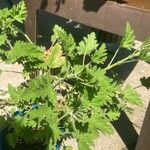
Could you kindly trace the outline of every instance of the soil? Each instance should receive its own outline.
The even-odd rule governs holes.
[[[108,0],[111,1],[116,1],[118,3],[132,6],[141,8],[150,10],[150,0]]]

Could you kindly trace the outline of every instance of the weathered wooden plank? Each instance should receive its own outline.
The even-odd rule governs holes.
[[[37,12],[38,10],[41,6],[42,0],[25,0],[25,3],[28,10],[27,14],[27,18],[25,24],[25,31],[32,40],[32,41],[36,42],[37,36]]]
[[[135,31],[136,36],[137,40],[144,40],[150,33],[150,11],[132,7],[116,4],[118,3],[111,2],[109,1],[107,2],[103,0],[102,1],[92,0],[86,2],[85,0],[65,0],[63,4],[62,1],[57,0],[36,0],[28,1],[30,0],[25,0],[29,11],[28,14],[28,19],[26,24],[30,24],[28,28],[27,27],[27,31],[34,40],[36,26],[35,24],[36,22],[36,15],[37,9],[43,9],[51,13],[68,19],[72,19],[74,21],[93,27],[113,33],[117,34],[122,35],[123,32],[126,24],[128,22],[132,25]],[[57,1],[61,2],[60,3],[56,3]],[[31,27],[30,25],[35,26],[35,27]]]

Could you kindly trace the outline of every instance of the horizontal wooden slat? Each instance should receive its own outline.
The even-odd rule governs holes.
[[[40,5],[39,0],[35,0],[29,1],[30,0],[25,0],[27,4],[28,3],[32,4],[28,5],[28,10],[32,12],[33,14],[33,9],[44,9],[44,10],[56,15],[84,24],[93,27],[113,33],[117,34],[122,35],[123,32],[125,28],[126,23],[129,22],[133,27],[135,31],[137,41],[138,40],[144,40],[150,33],[150,11],[139,8],[128,6],[123,5],[108,1],[102,0],[65,0],[63,4],[62,0],[59,2],[61,3],[55,3],[60,0],[40,0],[41,4],[38,8],[36,7],[37,3],[37,1]],[[30,7],[32,6],[31,5],[36,5],[34,6]],[[32,15],[31,12],[30,15]]]

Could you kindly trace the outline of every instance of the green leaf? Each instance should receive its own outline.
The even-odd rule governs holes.
[[[93,54],[91,59],[92,61],[93,62],[97,64],[104,64],[104,63],[106,60],[107,59],[106,46],[105,44],[102,44],[100,48],[93,53],[95,54]]]
[[[64,49],[65,54],[70,57],[73,58],[74,58],[75,54],[75,52],[76,44],[74,39],[71,33],[69,34],[67,34],[67,32],[59,26],[57,25],[55,25],[53,29],[54,35],[53,34],[51,38],[52,44],[53,44],[57,42],[61,43]]]
[[[19,116],[18,115],[15,119],[10,122],[10,128],[8,129],[12,130],[10,129],[15,129],[14,132],[10,133],[12,132],[8,133],[7,138],[7,140],[10,146],[14,148],[16,145],[19,139],[19,135],[20,135],[22,130],[21,125],[22,124],[24,124],[22,122],[23,118]]]
[[[87,35],[87,37],[85,37],[84,36],[83,41],[80,42],[78,48],[77,46],[78,52],[79,55],[85,55],[83,54],[89,55],[92,51],[97,49],[98,46],[95,33],[93,31],[92,33]]]
[[[13,87],[12,85],[8,84],[8,92],[10,96],[10,102],[11,104],[15,104],[19,103],[19,102],[21,99],[24,91],[20,88]]]
[[[19,2],[16,6],[15,4],[10,10],[11,15],[13,19],[21,23],[24,23],[22,22],[26,19],[27,13],[24,1]]]
[[[4,61],[6,60],[7,56],[6,55],[6,51],[2,49],[0,49],[0,59]]]
[[[18,136],[20,135],[13,133],[9,133],[7,136],[7,142],[9,143],[9,147],[10,145],[13,149],[17,143],[18,140]]]
[[[2,24],[2,20],[8,18],[11,14],[9,10],[7,9],[9,8],[3,8],[5,9],[0,9],[0,21]]]
[[[27,101],[31,101],[33,102],[38,99],[41,98],[41,101],[45,100],[47,97],[48,99],[51,103],[55,103],[56,97],[56,93],[52,87],[51,88],[51,83],[52,81],[49,75],[41,75],[41,76],[35,79],[30,81],[26,86],[27,86],[24,90],[24,92],[22,96],[22,100],[23,99]]]
[[[149,62],[150,62],[150,36],[148,39],[144,41],[139,51],[140,52],[139,57],[139,59]]]
[[[65,57],[63,55],[62,49],[61,45],[57,44],[56,45],[47,51],[44,60],[45,58],[45,62],[49,68],[56,68],[60,67],[65,64]]]
[[[135,37],[133,29],[128,22],[126,26],[125,32],[122,39],[120,43],[120,47],[125,48],[131,50],[134,43]]]
[[[100,113],[99,113],[96,111],[94,111],[91,117],[88,122],[89,123],[88,127],[88,131],[94,135],[92,136],[98,137],[99,135],[98,131],[102,132],[103,133],[112,133],[112,127],[109,120],[106,118],[105,117],[105,116]]]
[[[79,150],[91,150],[91,147],[89,146],[93,145],[94,141],[93,142],[93,137],[91,133],[81,133],[77,135],[76,136],[78,143]]]
[[[7,35],[11,36],[10,35],[16,36],[18,33],[19,32],[17,27],[15,25],[16,21],[21,23],[25,20],[27,12],[25,8],[25,3],[22,1],[20,2],[16,5],[15,5],[9,9],[7,8],[0,10],[0,27],[1,31]]]
[[[53,141],[52,143],[54,147],[55,147],[58,140],[60,139],[61,131],[58,126],[57,121],[58,123],[58,117],[57,112],[56,112],[49,107],[50,106],[45,105],[44,106],[40,106],[39,109],[34,109],[29,112],[29,118],[34,120],[37,119],[38,121],[38,125],[41,129],[42,125],[41,127],[43,121],[46,121],[48,123],[48,127],[52,130],[51,131],[52,134],[48,133],[50,134],[49,137],[52,137]]]
[[[127,86],[124,90],[123,92],[123,96],[125,100],[126,100],[130,103],[138,106],[142,106],[143,104],[142,100],[141,100],[140,96],[131,86]]]
[[[39,47],[34,44],[30,43],[28,43],[21,41],[17,41],[14,46],[10,51],[8,51],[7,55],[8,59],[7,62],[10,63],[14,63],[18,61],[19,63],[19,61],[30,60],[31,62],[35,60],[38,60],[43,61],[43,53],[42,48]]]
[[[107,113],[107,115],[110,121],[114,121],[119,119],[117,118],[119,118],[121,113],[120,110],[112,109],[110,109]]]
[[[0,46],[5,44],[7,39],[7,38],[6,34],[0,34]]]
[[[2,116],[0,116],[0,129],[2,129],[6,127],[7,126],[5,118]]]
[[[81,73],[84,69],[85,67],[82,65],[74,65],[72,69],[73,69],[75,75],[77,75]]]

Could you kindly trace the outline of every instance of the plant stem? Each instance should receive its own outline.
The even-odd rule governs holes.
[[[112,68],[122,64],[128,60],[133,58],[133,55],[131,55],[127,57],[111,65],[109,65],[105,68],[103,69],[106,71],[112,69]]]
[[[131,60],[123,62],[123,64],[127,63],[134,62],[138,61],[140,59],[135,59]]]
[[[130,62],[138,61],[138,59],[133,59],[134,58],[139,56],[139,52],[137,50],[135,51],[132,54],[127,57],[111,65],[110,63],[104,70],[106,71],[112,69],[114,67],[118,66],[119,65],[123,64],[123,63],[130,63]],[[132,60],[131,60],[132,59]]]
[[[33,43],[29,37],[28,35],[18,28],[19,34],[20,32],[23,36],[24,35],[25,38],[31,43]]]
[[[120,46],[116,51],[113,57],[108,65],[109,67],[111,65],[118,53],[120,49]]]
[[[91,85],[87,83],[81,82],[80,81],[81,84],[89,87],[94,87],[94,85]]]
[[[7,40],[7,43],[12,50],[13,46],[11,44],[10,40]]]
[[[27,34],[24,34],[24,35],[29,42],[32,43],[33,43],[30,38],[29,38]]]
[[[69,112],[68,112],[62,116],[57,122],[58,123],[59,122],[68,115],[71,113]]]
[[[85,64],[86,52],[83,56],[83,60],[82,64],[84,67]]]

